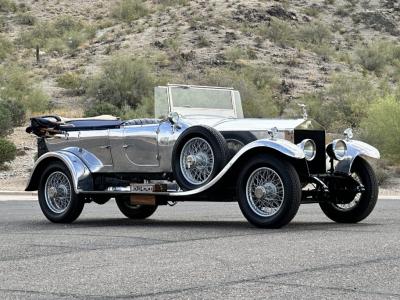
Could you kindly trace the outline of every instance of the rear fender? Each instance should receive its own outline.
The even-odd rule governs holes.
[[[74,154],[69,152],[63,151],[58,151],[54,152],[48,152],[40,157],[36,162],[34,166],[25,191],[33,191],[38,190],[42,174],[46,167],[53,162],[57,161],[63,163],[67,167],[70,172],[72,178],[74,191],[78,194],[81,191],[89,191],[93,190],[93,180],[90,172],[87,166],[83,163],[81,159]]]

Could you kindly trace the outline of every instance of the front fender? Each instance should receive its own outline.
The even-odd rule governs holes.
[[[42,156],[36,161],[27,184],[26,191],[33,191],[38,189],[42,173],[49,164],[55,161],[61,162],[67,167],[70,172],[72,178],[74,191],[78,193],[81,191],[89,191],[93,189],[93,182],[91,174],[87,166],[83,163],[81,159],[74,154],[69,152],[63,151],[57,151],[53,152],[48,152]]]
[[[207,190],[216,184],[231,168],[240,158],[248,152],[257,148],[261,151],[263,150],[268,150],[272,149],[288,157],[295,159],[301,160],[305,158],[304,152],[301,148],[294,144],[286,140],[282,139],[261,139],[250,143],[246,145],[239,151],[236,154],[220,172],[217,176],[213,178],[210,182],[205,185],[193,190],[181,192],[174,192],[169,195],[172,196],[188,196],[197,194],[203,192]]]
[[[355,159],[359,156],[363,157],[376,159],[380,159],[380,154],[378,150],[374,147],[364,142],[356,140],[350,140],[345,142],[347,146],[347,155],[343,160],[339,161],[335,168],[335,172],[338,173],[350,174],[352,165]]]

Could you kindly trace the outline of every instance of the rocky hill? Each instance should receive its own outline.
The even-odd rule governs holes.
[[[8,68],[16,68],[29,75],[33,87],[41,90],[50,100],[50,111],[70,116],[80,116],[96,100],[97,94],[90,91],[90,86],[104,70],[104,63],[118,57],[139,59],[147,65],[152,75],[153,83],[163,82],[232,85],[242,91],[248,116],[272,115],[276,116],[296,114],[296,102],[306,102],[317,118],[333,131],[349,125],[356,128],[366,113],[361,107],[387,91],[395,93],[400,79],[400,2],[393,0],[317,0],[311,1],[217,0],[213,1],[163,0],[146,1],[132,0],[113,1],[97,0],[30,0],[24,1],[0,0],[0,85],[10,84]],[[29,111],[35,111],[36,104],[27,100]],[[130,107],[134,110],[138,108],[139,101]],[[338,125],[336,118],[342,119]]]

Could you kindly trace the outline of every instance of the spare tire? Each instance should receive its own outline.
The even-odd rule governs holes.
[[[229,151],[225,140],[221,133],[211,127],[202,125],[203,126],[193,126],[184,131],[178,139],[175,144],[172,155],[172,168],[175,179],[182,190],[190,190],[195,189],[204,185],[211,181],[222,169],[226,164],[229,155]]]

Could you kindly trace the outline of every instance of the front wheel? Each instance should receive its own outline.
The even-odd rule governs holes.
[[[321,202],[320,207],[327,217],[336,222],[341,223],[357,223],[369,216],[376,204],[378,196],[378,186],[376,176],[371,166],[365,159],[358,157],[354,162],[351,171],[353,178],[363,185],[365,190],[361,193],[357,193],[352,201],[346,204],[337,204],[330,202]]]
[[[258,227],[265,228],[279,228],[287,224],[293,219],[297,212],[301,201],[301,187],[299,177],[295,169],[289,162],[270,155],[259,155],[251,160],[243,169],[240,173],[237,186],[239,199],[239,205],[243,214],[249,222]]]
[[[149,217],[156,211],[157,207],[155,204],[155,206],[147,205],[132,205],[129,197],[116,197],[116,202],[119,209],[125,216],[131,219],[145,219]]]
[[[38,196],[41,209],[46,218],[55,223],[70,223],[77,219],[83,210],[84,205],[84,201],[78,197],[74,190],[71,174],[64,164],[60,162],[52,162],[44,171],[39,185]]]

